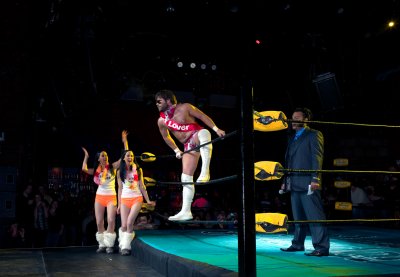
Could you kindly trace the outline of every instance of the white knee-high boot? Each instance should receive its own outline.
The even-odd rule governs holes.
[[[106,251],[106,246],[104,242],[104,233],[101,233],[97,232],[96,235],[96,239],[99,245],[98,249],[96,251],[97,253],[101,253]]]
[[[135,236],[135,232],[133,231],[132,233],[124,232],[123,233],[121,241],[121,255],[129,255],[131,250],[131,243],[133,239]]]
[[[182,207],[180,212],[174,216],[170,216],[168,219],[172,221],[189,220],[193,218],[191,211],[191,204],[194,196],[195,190],[195,189],[194,185],[190,184],[185,184],[187,185],[183,185],[182,194]],[[186,183],[193,182],[193,176],[192,176],[182,173],[181,178],[181,182]]]
[[[202,161],[201,172],[196,182],[208,182],[210,179],[210,173],[209,169],[212,155],[212,143],[210,143],[206,145],[201,147],[200,150],[201,159]],[[201,145],[203,144],[211,141],[211,134],[207,129],[203,129],[198,132],[198,136],[200,144]]]
[[[112,233],[106,232],[104,234],[104,244],[105,244],[107,248],[106,249],[107,253],[110,254],[114,252],[114,245],[116,238],[116,233]]]
[[[124,231],[123,233],[122,228],[121,226],[118,231],[118,235],[119,249],[119,250],[123,249],[121,247],[121,242],[123,235]]]

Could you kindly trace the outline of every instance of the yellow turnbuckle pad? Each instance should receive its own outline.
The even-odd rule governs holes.
[[[155,210],[155,206],[148,205],[148,203],[143,203],[140,211],[142,213],[146,213],[150,211],[154,211]]]
[[[350,202],[335,202],[335,210],[348,211],[352,211],[352,203]]]
[[[333,164],[334,166],[338,166],[338,167],[342,166],[344,167],[349,165],[349,160],[346,158],[336,158],[338,159],[334,159]]]
[[[143,178],[144,180],[144,184],[149,187],[151,186],[155,186],[156,182],[156,180],[149,177],[145,177]]]
[[[267,161],[259,161],[254,164],[254,171],[255,169],[254,175],[256,180],[263,181],[267,181],[280,179],[284,174],[283,172],[283,168],[281,164],[277,162]]]
[[[152,162],[156,160],[156,156],[154,154],[147,152],[145,152],[141,154],[140,159],[145,162]]]
[[[271,233],[278,233],[283,232],[287,233],[288,223],[288,217],[286,214],[276,213],[256,213],[256,219],[255,217],[256,225],[256,232]]]
[[[267,132],[283,130],[288,128],[287,119],[286,115],[283,112],[279,111],[266,111],[260,112],[254,111],[253,114],[254,130],[258,131]]]
[[[351,182],[349,181],[340,180],[339,182],[339,180],[334,182],[334,187],[337,188],[349,188],[351,186]]]

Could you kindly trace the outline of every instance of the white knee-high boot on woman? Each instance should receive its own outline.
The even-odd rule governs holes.
[[[135,233],[133,230],[132,233],[124,232],[123,231],[121,242],[121,255],[126,256],[131,254],[131,243],[134,237],[135,237]]]
[[[112,254],[114,251],[114,245],[116,238],[116,233],[114,233],[104,232],[104,244],[107,246],[106,251],[108,254]]]
[[[96,235],[96,239],[98,243],[99,246],[97,250],[95,251],[98,253],[105,253],[106,251],[106,246],[104,242],[104,233],[101,233],[97,232]]]

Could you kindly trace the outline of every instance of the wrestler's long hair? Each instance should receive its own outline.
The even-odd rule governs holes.
[[[119,175],[122,181],[124,181],[126,176],[127,169],[127,165],[124,159],[127,152],[132,152],[134,156],[134,158],[133,162],[136,166],[136,170],[140,181],[141,177],[141,172],[139,164],[137,163],[136,156],[135,156],[133,151],[131,150],[124,150],[122,154],[120,159],[121,159],[119,171]],[[131,170],[133,169],[133,165],[129,165],[129,170]]]
[[[156,101],[158,97],[164,98],[162,99],[167,100],[169,99],[173,105],[178,103],[175,95],[173,91],[164,89],[159,91],[155,94],[155,99]]]

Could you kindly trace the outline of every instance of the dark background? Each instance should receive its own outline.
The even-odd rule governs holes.
[[[111,153],[111,159],[117,159],[121,147],[120,134],[122,129],[128,129],[130,146],[138,153],[172,154],[170,150],[163,142],[156,126],[158,115],[152,96],[160,87],[176,90],[181,101],[188,101],[198,106],[213,118],[217,125],[228,133],[238,129],[240,120],[240,92],[250,93],[249,84],[253,85],[254,109],[260,111],[281,110],[289,117],[296,106],[307,106],[313,110],[317,121],[398,125],[399,111],[398,106],[400,77],[399,28],[386,28],[388,19],[399,20],[400,2],[395,0],[389,1],[203,1],[129,1],[125,0],[105,1],[66,1],[9,1],[0,2],[0,83],[1,103],[0,131],[5,135],[0,144],[0,165],[18,168],[18,185],[46,183],[48,167],[80,167],[83,156],[80,146],[86,146],[91,154],[103,148]],[[390,128],[331,125],[314,125],[324,133],[326,142],[326,168],[332,168],[332,158],[348,157],[352,169],[385,169],[400,157],[398,143],[398,128]],[[270,133],[255,132],[255,159],[282,162],[286,139],[286,131]],[[238,159],[239,145],[236,139],[215,145],[215,164],[222,176],[236,172],[235,168],[223,165]],[[192,61],[198,64],[195,69],[190,69],[187,64]],[[208,67],[204,70],[198,69],[201,62]],[[183,69],[176,66],[178,61],[183,61]],[[149,169],[163,164],[147,164]],[[217,70],[211,70],[210,65],[217,65]]]

